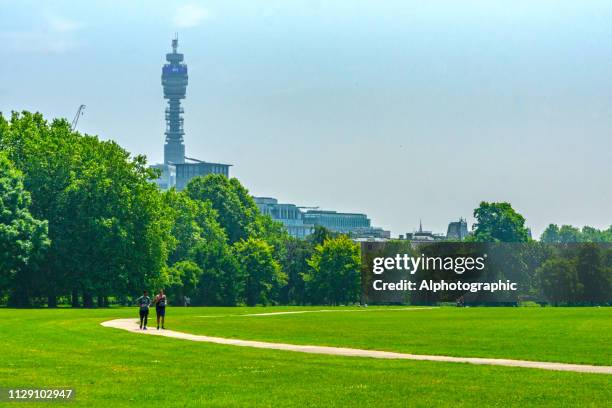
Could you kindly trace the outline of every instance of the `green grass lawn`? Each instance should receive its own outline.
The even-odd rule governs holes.
[[[239,315],[254,312],[248,309],[227,310],[219,309],[200,311],[190,310],[188,314],[169,315],[169,322],[175,330],[215,336],[303,344],[328,345],[413,353],[471,357],[489,357],[606,365],[612,365],[612,308],[458,308],[452,307],[424,310],[390,310],[398,307],[379,310],[369,308],[360,312],[314,313],[248,317]],[[270,309],[274,311],[289,310],[281,308]],[[317,311],[326,308],[310,308]],[[344,311],[350,308],[337,308]]]
[[[612,376],[461,364],[338,357],[217,345],[135,334],[99,326],[103,320],[137,315],[135,309],[79,310],[22,310],[0,309],[0,344],[3,348],[0,369],[0,387],[71,387],[76,389],[76,400],[69,403],[54,402],[52,406],[87,407],[96,406],[115,407],[153,404],[165,407],[204,406],[340,406],[454,406],[609,406],[612,399]],[[295,343],[332,344],[439,354],[453,348],[442,345],[446,339],[462,351],[456,355],[495,355],[495,348],[506,348],[504,356],[516,358],[558,356],[554,361],[610,362],[610,312],[606,309],[447,309],[412,312],[320,313],[259,317],[229,316],[234,314],[288,310],[280,308],[169,308],[169,324],[172,329],[246,338],[280,340]],[[38,402],[4,404],[21,407],[46,405]],[[396,324],[397,334],[385,326],[384,322]],[[513,330],[502,329],[505,323],[512,323]],[[462,332],[482,329],[479,341],[477,333]],[[571,344],[580,335],[586,336],[580,342]],[[461,331],[464,337],[455,337],[456,331]]]

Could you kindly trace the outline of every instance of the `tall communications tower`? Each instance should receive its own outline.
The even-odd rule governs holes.
[[[162,84],[164,92],[164,98],[168,100],[168,106],[165,111],[166,129],[165,133],[164,158],[164,164],[180,164],[185,163],[185,155],[183,119],[182,115],[184,111],[181,105],[181,99],[185,99],[188,80],[187,65],[183,63],[184,55],[177,52],[178,42],[178,34],[172,41],[172,52],[166,54],[167,63],[162,67]]]
[[[188,81],[187,65],[183,63],[184,55],[177,52],[178,44],[178,34],[172,41],[172,52],[166,54],[167,63],[163,65],[161,78],[164,92],[164,98],[169,101],[165,113],[166,127],[164,149],[164,162],[160,164],[155,164],[151,166],[160,172],[159,176],[155,181],[159,188],[166,190],[174,187],[179,191],[185,188],[191,179],[198,176],[205,176],[209,174],[221,174],[228,177],[230,164],[216,163],[185,157],[184,133],[181,100],[185,98]]]

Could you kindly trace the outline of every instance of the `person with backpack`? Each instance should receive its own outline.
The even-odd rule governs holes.
[[[159,294],[155,296],[154,302],[156,307],[157,327],[158,331],[160,328],[160,319],[161,321],[161,329],[165,329],[164,324],[165,326],[165,313],[167,301],[166,296],[161,288]]]
[[[149,307],[151,303],[151,299],[148,295],[148,291],[144,289],[143,295],[136,300],[138,307],[139,305],[140,323],[140,330],[147,330],[147,326],[149,310]]]

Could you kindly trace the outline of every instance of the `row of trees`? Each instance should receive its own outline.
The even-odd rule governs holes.
[[[552,255],[538,270],[539,283],[547,299],[554,304],[606,304],[612,302],[612,246],[603,244],[612,244],[612,225],[603,231],[586,225],[582,229],[569,225],[562,225],[550,224],[543,233],[540,239],[541,243],[558,244]]]
[[[474,215],[478,221],[473,235],[470,239],[477,242],[515,242],[532,243],[522,246],[514,246],[512,253],[512,272],[520,280],[522,293],[527,297],[534,299],[545,299],[555,305],[562,304],[571,305],[580,304],[587,305],[612,303],[612,246],[607,244],[612,243],[612,226],[605,230],[600,230],[586,225],[581,229],[568,225],[550,224],[542,234],[539,243],[532,242],[523,217],[514,211],[509,203],[481,203],[480,207],[474,211]]]
[[[549,301],[555,305],[564,304],[570,305],[581,304],[591,305],[600,304],[606,304],[612,302],[612,248],[608,248],[592,243],[554,247],[552,255],[537,269],[538,279],[544,294]]]
[[[360,296],[360,248],[346,236],[332,234],[320,227],[304,241],[288,237],[281,224],[261,214],[248,192],[237,180],[218,175],[194,178],[183,191],[160,192],[152,181],[158,174],[148,167],[143,156],[133,157],[116,143],[73,132],[66,120],[45,121],[42,115],[25,112],[6,119],[0,115],[0,302],[20,307],[43,304],[53,307],[62,302],[78,306],[108,305],[109,299],[125,302],[144,288],[153,289],[164,287],[176,302],[188,295],[194,304],[214,305],[261,304],[346,304],[358,301]],[[534,245],[511,252],[504,260],[507,273],[522,284],[523,295],[535,298],[543,293],[553,303],[600,302],[610,290],[611,273],[609,253],[592,256],[589,264],[582,252],[560,251],[553,253]],[[474,243],[533,243],[524,218],[507,203],[483,203],[473,212],[477,222],[467,241]],[[587,227],[579,230],[572,227],[551,225],[542,236],[542,243],[610,242],[611,230],[601,231]]]
[[[133,157],[116,143],[73,132],[65,120],[45,121],[42,115],[25,112],[7,120],[0,116],[0,300],[18,308],[42,303],[54,308],[60,302],[69,302],[74,306],[108,305],[109,297],[124,302],[145,288],[151,289],[165,287],[176,301],[189,295],[196,304],[219,305],[286,303],[349,303],[358,300],[359,284],[359,248],[345,236],[334,237],[324,230],[318,230],[309,240],[299,241],[288,237],[281,224],[261,214],[247,191],[237,180],[215,175],[193,179],[184,191],[160,192],[152,181],[158,174],[147,166],[144,156]],[[335,289],[348,284],[348,291]]]
[[[333,304],[347,304],[359,300],[359,268],[360,262],[359,247],[346,236],[334,236],[323,228],[304,241],[289,237],[280,223],[275,222],[268,216],[262,216],[248,191],[235,179],[229,179],[221,175],[211,175],[192,179],[183,192],[172,190],[163,194],[172,213],[173,224],[171,233],[177,244],[168,256],[170,291],[171,296],[179,299],[188,294],[198,304],[208,305],[265,304],[277,303],[290,304],[322,303]]]
[[[540,239],[542,242],[549,243],[559,243],[563,244],[568,243],[579,243],[583,242],[588,243],[612,243],[612,226],[605,230],[600,230],[589,226],[585,226],[581,229],[568,225],[563,225],[560,227],[555,224],[550,224],[543,233]]]
[[[515,304],[525,300],[558,305],[604,305],[612,303],[612,247],[609,233],[612,229],[601,231],[587,226],[581,230],[568,226],[559,228],[554,225],[549,226],[539,241],[533,240],[526,226],[524,217],[515,211],[509,203],[482,202],[474,212],[476,222],[472,234],[463,242],[452,242],[429,244],[406,250],[430,256],[476,256],[488,255],[487,266],[483,271],[459,276],[452,271],[431,270],[420,273],[416,280],[479,282],[510,281],[518,284],[518,290],[514,292],[491,293],[483,292],[466,294],[461,292],[415,292],[409,300],[416,303],[434,303],[442,301],[453,301],[464,294],[467,303],[478,304]]]

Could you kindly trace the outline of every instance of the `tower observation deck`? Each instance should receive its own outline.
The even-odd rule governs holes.
[[[184,55],[177,52],[178,44],[178,35],[172,41],[172,52],[166,54],[167,63],[162,67],[162,83],[164,94],[164,98],[168,100],[168,106],[165,111],[166,129],[165,133],[164,156],[164,164],[180,164],[185,163],[185,154],[183,120],[182,115],[184,111],[181,105],[181,99],[185,99],[188,80],[187,65],[183,63]]]
[[[187,65],[183,63],[184,55],[177,52],[178,44],[178,35],[172,41],[172,52],[166,54],[167,63],[163,65],[161,77],[165,100],[168,100],[165,115],[166,127],[164,149],[164,162],[150,166],[160,171],[160,175],[155,181],[159,188],[166,190],[174,187],[179,191],[185,188],[192,178],[212,174],[221,174],[228,177],[230,164],[216,163],[185,157],[184,133],[181,101],[186,95],[186,89],[188,82]]]

